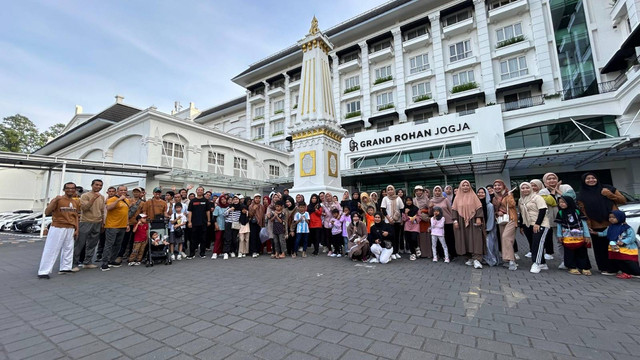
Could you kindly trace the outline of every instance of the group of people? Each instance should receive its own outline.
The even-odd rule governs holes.
[[[126,264],[133,266],[140,265],[148,243],[166,246],[174,260],[205,258],[211,250],[211,259],[269,255],[274,259],[308,257],[307,249],[313,246],[312,257],[324,253],[331,257],[347,257],[352,260],[386,264],[407,254],[411,261],[422,258],[449,263],[456,257],[464,257],[465,264],[478,269],[502,264],[510,270],[517,270],[519,257],[515,237],[518,230],[528,239],[532,274],[549,269],[546,263],[557,250],[563,260],[559,267],[573,274],[592,275],[587,249],[592,246],[598,268],[603,275],[616,275],[622,279],[640,275],[635,233],[625,222],[625,215],[616,208],[626,200],[613,186],[601,184],[594,173],[585,173],[578,196],[570,186],[562,183],[554,173],[546,173],[542,179],[521,183],[517,189],[511,189],[500,179],[487,186],[474,189],[469,181],[463,180],[457,188],[436,186],[431,190],[416,185],[412,196],[390,184],[379,193],[344,192],[341,199],[329,192],[312,194],[308,201],[300,194],[291,197],[288,190],[250,197],[232,194],[216,194],[199,187],[189,195],[190,188],[163,192],[161,188],[154,188],[152,198],[146,200],[144,188],[133,188],[130,198],[126,186],[108,188],[106,198],[100,194],[103,184],[101,180],[93,180],[90,191],[77,198],[75,183],[64,184],[64,194],[53,199],[44,212],[53,217],[38,273],[39,278],[48,278],[60,252],[60,275],[98,267],[103,271]],[[170,236],[161,239],[149,229],[149,222],[165,223]],[[94,254],[99,264],[94,264]]]

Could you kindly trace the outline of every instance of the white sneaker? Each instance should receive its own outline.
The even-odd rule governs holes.
[[[547,264],[545,263],[546,264],[540,264],[539,267],[541,270],[549,270],[549,268]]]
[[[230,254],[231,258],[235,258],[236,256],[234,252],[233,252]]]
[[[393,260],[396,260],[397,259],[396,254],[392,254],[390,258]]]
[[[337,257],[338,255],[339,254],[332,253],[328,256],[333,257]]]
[[[215,260],[216,258],[217,260],[217,253],[213,253],[211,259]]]
[[[477,260],[474,260],[473,263],[474,268],[477,269],[482,269],[483,267],[481,263]]]
[[[176,259],[175,254],[172,254],[171,256],[171,260],[174,261]]]
[[[416,257],[420,257],[421,256],[421,252],[419,248],[416,248]]]
[[[525,257],[530,258],[532,257],[532,253],[531,252],[527,252],[529,253],[525,254]]]
[[[178,254],[182,256],[182,258],[186,258],[188,256],[183,252],[181,252]]]
[[[510,260],[508,269],[511,271],[516,271],[517,269],[517,263],[515,261],[511,261]]]
[[[129,261],[128,266],[134,266],[135,264],[135,262],[130,262]]]
[[[179,255],[175,258],[178,260],[182,260],[183,259],[182,255],[178,254]]]
[[[416,255],[412,254],[409,256],[409,260],[411,261],[415,261],[416,259]]]
[[[516,253],[515,255],[514,253],[514,256],[516,260],[520,260],[520,256]]]
[[[226,253],[224,253],[223,258],[223,260],[225,260],[229,259],[229,255]]]
[[[257,253],[253,253],[252,256],[252,258],[256,258],[260,255]]]
[[[327,256],[331,257],[333,254],[333,252],[329,251],[327,254]]]
[[[470,259],[464,263],[466,264],[464,265],[470,266],[474,265],[473,261],[474,260]]]
[[[437,256],[435,257],[433,257],[433,262],[438,262],[438,260]]]
[[[401,257],[399,253],[397,254],[396,255],[396,259],[400,259]]]
[[[564,263],[564,260],[558,267],[558,269],[564,270],[567,269],[567,268]]]
[[[337,254],[336,257],[339,258],[343,256],[341,254]]]
[[[536,273],[534,274],[540,273],[541,269],[539,265],[537,263],[533,263],[530,270],[531,273]]]
[[[379,263],[378,259],[374,257],[370,259],[369,262],[370,263]]]
[[[446,263],[450,263],[450,259],[449,258],[445,258],[444,262]]]
[[[553,256],[549,254],[545,254],[544,256],[545,260],[553,260],[554,258]]]

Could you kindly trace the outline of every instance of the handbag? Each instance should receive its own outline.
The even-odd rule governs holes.
[[[239,221],[234,221],[236,222],[232,222],[232,224],[231,228],[234,230],[239,230],[241,227],[241,225]]]
[[[181,238],[183,236],[184,232],[182,227],[176,227],[174,231],[174,237],[177,238]]]
[[[505,225],[509,223],[510,221],[510,219],[508,211],[509,211],[508,202],[507,203],[506,213],[496,218],[496,221],[498,225]]]

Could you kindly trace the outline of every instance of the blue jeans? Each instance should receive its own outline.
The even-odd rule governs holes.
[[[302,239],[302,243],[303,251],[306,252],[309,233],[297,233],[296,235],[294,249],[293,253],[297,253],[298,250]]]

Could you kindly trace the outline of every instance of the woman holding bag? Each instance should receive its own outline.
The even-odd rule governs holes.
[[[481,263],[486,247],[486,240],[485,236],[483,207],[478,197],[472,189],[469,181],[463,180],[460,184],[458,193],[454,199],[452,207],[453,215],[454,232],[456,241],[456,253],[465,255],[468,259],[466,265],[472,266],[476,269],[482,269]]]
[[[514,248],[515,236],[516,236],[517,218],[516,203],[511,191],[509,191],[503,180],[499,179],[494,181],[494,195],[492,201],[496,214],[501,236],[502,252],[502,260],[509,263],[509,270],[513,271],[517,270],[517,266]]]

